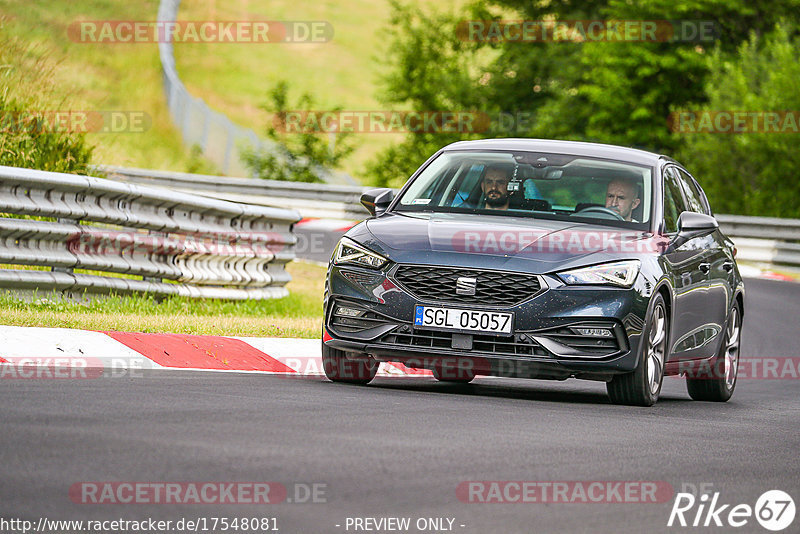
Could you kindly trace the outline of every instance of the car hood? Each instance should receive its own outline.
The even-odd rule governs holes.
[[[597,225],[523,217],[441,213],[421,213],[407,214],[387,213],[379,218],[371,219],[358,227],[351,237],[398,262],[471,265],[493,268],[523,268],[537,272],[546,272],[576,265],[609,261],[623,257],[636,257],[643,252],[657,252],[658,246],[650,233]]]

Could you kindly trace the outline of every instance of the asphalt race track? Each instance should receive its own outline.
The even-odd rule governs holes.
[[[613,407],[606,398],[603,384],[577,381],[555,382],[482,378],[467,386],[439,384],[430,378],[379,379],[364,388],[321,381],[249,374],[153,371],[143,376],[89,380],[0,380],[0,448],[1,454],[0,517],[28,519],[148,519],[276,517],[279,532],[355,532],[347,518],[410,517],[413,532],[418,518],[450,518],[455,532],[665,532],[709,530],[666,526],[674,499],[656,503],[474,503],[460,501],[455,491],[462,481],[664,481],[677,492],[694,487],[720,492],[719,503],[753,505],[765,490],[780,489],[800,499],[800,424],[800,379],[740,379],[733,400],[725,404],[691,402],[681,379],[668,378],[660,402],[653,408]],[[304,498],[311,484],[318,484],[318,503],[242,504],[80,504],[70,499],[70,486],[89,481],[176,482],[199,481],[272,481],[288,487],[288,499]],[[798,355],[794,338],[800,307],[800,284],[748,279],[744,347],[747,356],[782,357]],[[752,519],[737,532],[767,532]],[[785,532],[798,532],[799,518]]]

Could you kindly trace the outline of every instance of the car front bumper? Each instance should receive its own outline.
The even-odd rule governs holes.
[[[568,286],[555,276],[540,275],[541,290],[513,305],[498,306],[473,303],[448,302],[446,295],[435,299],[416,296],[394,278],[397,266],[381,272],[355,267],[334,265],[329,268],[325,296],[325,324],[324,343],[353,357],[368,355],[379,361],[400,362],[409,367],[431,369],[443,363],[485,375],[530,378],[565,379],[571,377],[608,381],[613,375],[633,371],[638,363],[638,351],[649,298],[637,284],[629,289],[599,286]],[[509,312],[514,314],[514,328],[512,334],[499,335],[450,329],[433,329],[413,325],[416,305]],[[585,331],[603,330],[604,336],[580,335]],[[342,310],[352,315],[341,315]]]

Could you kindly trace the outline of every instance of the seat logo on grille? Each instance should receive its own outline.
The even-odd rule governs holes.
[[[462,295],[473,296],[476,292],[477,278],[459,277],[456,282],[456,295]]]

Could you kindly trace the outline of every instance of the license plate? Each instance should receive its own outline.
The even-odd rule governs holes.
[[[513,314],[509,313],[447,308],[442,308],[423,306],[416,306],[415,313],[415,325],[423,327],[485,332],[510,334],[512,332]]]

